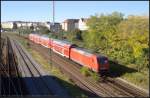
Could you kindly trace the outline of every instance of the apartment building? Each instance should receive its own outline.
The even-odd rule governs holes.
[[[80,19],[79,20],[78,25],[78,29],[83,30],[87,30],[88,28],[86,24],[86,23],[88,19],[89,18],[82,18]]]
[[[60,24],[61,23],[53,23],[55,24],[51,23],[50,26],[50,30],[57,33],[61,32],[62,28]]]
[[[14,22],[2,22],[1,25],[3,29],[13,29],[15,27],[16,23]]]
[[[78,25],[79,19],[69,19],[65,20],[65,21],[61,23],[62,29],[66,31],[71,31],[75,29],[78,29]]]

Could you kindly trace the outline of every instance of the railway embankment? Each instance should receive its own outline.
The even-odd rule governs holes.
[[[88,87],[85,87],[88,90],[95,93],[98,94],[98,92],[102,92],[102,93],[99,93],[100,96],[130,96],[131,97],[131,96],[143,96],[143,94],[144,94],[145,97],[145,94],[144,93],[137,93],[137,90],[134,89],[130,90],[129,89],[127,90],[127,89],[122,88],[122,86],[117,86],[117,85],[114,85],[114,82],[116,83],[114,80],[107,80],[105,81],[106,83],[101,83],[99,85],[101,85],[101,87],[99,87],[97,89],[100,89],[101,88],[101,91],[98,91],[97,93],[93,91],[97,91],[93,89],[93,90],[91,88],[89,85]],[[72,74],[70,73],[70,71],[78,70],[79,71],[79,66],[78,69],[73,69],[71,70],[71,67],[75,67],[76,66],[76,68],[77,68],[78,65],[70,61],[68,61],[68,59],[64,59],[64,58],[59,56],[60,56],[54,53],[53,53],[53,58],[56,58],[54,59],[53,63],[55,66],[59,66],[61,69],[64,70],[64,72],[67,72],[68,74],[71,74],[71,77],[73,77],[73,79],[75,79],[81,82],[81,83],[79,83],[85,86],[85,82],[82,81],[80,81],[80,79],[75,76],[72,75],[79,74],[80,72],[77,72],[77,73],[73,72]],[[48,59],[49,58],[49,54],[48,53],[49,53],[49,50],[40,46],[40,45],[37,45],[31,42],[29,42],[32,49],[33,49],[41,54],[42,54],[45,59]],[[70,71],[68,71],[68,72],[66,71],[67,69],[65,69],[67,65],[67,67]],[[102,88],[106,88],[102,90]],[[58,60],[58,61],[55,61],[55,60]],[[61,67],[64,66],[64,68]],[[81,75],[78,75],[78,77]],[[96,81],[94,85],[96,84]],[[58,63],[58,61],[60,62]],[[69,66],[71,66],[70,68]],[[89,80],[87,80],[88,82]],[[109,83],[108,81],[110,81]],[[146,94],[146,96],[148,95]],[[60,61],[61,61],[61,64]],[[106,91],[108,91],[106,92]],[[59,60],[58,59],[59,59]],[[60,64],[59,63],[60,63]],[[69,68],[68,67],[69,67]],[[80,77],[81,78],[81,77]],[[94,83],[94,82],[93,82]],[[87,86],[87,85],[86,85]],[[114,93],[115,92],[115,93]]]

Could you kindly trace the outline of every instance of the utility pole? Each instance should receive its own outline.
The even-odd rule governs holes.
[[[1,30],[2,26],[0,23],[0,68],[2,66],[1,61],[2,63],[2,53],[1,40],[1,34],[2,28]],[[1,86],[2,88],[1,83],[1,72],[0,75],[0,96],[1,94]]]
[[[55,23],[55,4],[54,0],[53,1],[53,26]]]
[[[1,61],[2,59],[2,52],[1,41],[2,41],[1,37],[2,27],[0,23],[0,62],[3,62]]]
[[[54,27],[55,25],[55,5],[54,0],[53,1],[53,18],[52,29],[52,33],[55,33]],[[51,37],[49,37],[50,39],[50,46],[51,44],[50,53],[50,63],[52,67],[52,44],[51,40],[52,42]],[[51,24],[49,25],[51,26]],[[51,29],[51,27],[49,28]]]

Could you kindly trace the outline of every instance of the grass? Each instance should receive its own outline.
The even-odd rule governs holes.
[[[73,83],[75,82],[71,81],[71,79],[61,72],[59,68],[56,67],[49,64],[50,62],[42,57],[42,55],[38,52],[30,48],[30,46],[27,40],[20,37],[18,37],[14,35],[13,37],[14,37],[23,45],[26,50],[27,48],[27,50],[32,56],[35,60],[37,62],[41,65],[42,65],[43,69],[47,71],[54,76],[58,78],[58,82],[64,87],[67,89],[68,89],[69,94],[74,97],[81,98],[87,98],[87,97],[84,93],[84,91],[83,91]]]
[[[121,65],[114,64],[110,62],[110,69],[111,73],[119,74],[121,75],[117,76],[128,81],[129,82],[134,84],[144,89],[149,90],[149,73],[147,71],[144,73],[136,71],[131,71],[136,69],[132,68],[133,67],[125,67],[124,65],[120,66]]]
[[[149,75],[143,75],[142,73],[136,72],[134,73],[127,73],[120,77],[124,78],[123,79],[127,80],[132,83],[136,85],[141,87],[142,88],[149,90],[149,85],[148,87],[149,83]]]

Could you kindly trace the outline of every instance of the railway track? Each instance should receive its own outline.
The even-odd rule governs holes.
[[[90,84],[89,81],[85,79],[86,80],[82,80],[84,79],[84,76],[81,76],[80,71],[79,73],[79,69],[73,67],[74,65],[73,66],[69,63],[65,61],[65,64],[64,61],[65,60],[61,59],[62,58],[58,55],[53,53],[53,58],[52,56],[53,60],[53,64],[62,68],[63,70],[64,68],[66,72],[70,74],[72,79],[77,79],[74,81],[78,81],[79,84],[80,82],[79,86],[81,84],[87,89],[93,93],[98,95],[99,96],[117,96],[113,94],[115,93],[112,93],[112,94],[107,91],[108,90],[103,89],[103,87],[101,87],[98,85],[96,84],[98,83],[93,83],[93,81],[90,81]],[[44,53],[46,53],[49,51],[44,50]],[[46,58],[50,58],[49,57],[48,53]],[[55,58],[54,56],[55,54]],[[63,64],[62,62],[63,60]],[[75,75],[77,76],[74,76]]]
[[[20,45],[19,44],[16,40],[12,39],[11,38],[11,43],[13,47],[13,49],[17,55],[18,59],[18,68],[21,73],[21,75],[23,79],[25,86],[26,84],[26,89],[29,95],[49,95],[62,96],[66,96],[67,98],[68,94],[55,80],[54,80],[52,76],[50,76],[42,70],[42,69],[39,64],[36,63],[23,47]]]
[[[71,70],[70,73],[71,74],[79,80],[77,81],[80,81],[87,86],[91,90],[98,95],[104,97],[119,97],[117,96],[121,97],[126,96],[132,97],[134,96],[130,94],[125,92],[126,91],[122,92],[118,90],[114,89],[115,88],[111,86],[104,82],[105,83],[98,83],[89,79],[85,77],[81,74],[80,73],[79,68],[78,70],[75,66],[74,68],[72,64],[72,67],[71,65],[68,61],[61,59],[61,57],[59,55],[55,54],[54,56],[53,54],[53,62],[57,62],[58,61],[54,61],[55,60],[59,60],[59,63],[57,65],[60,63],[62,65],[67,65],[64,67],[62,67],[69,71],[70,70]]]
[[[74,79],[79,82],[80,82],[81,85],[85,87],[84,88],[99,96],[105,96],[103,97],[109,96],[116,97],[120,96],[118,97],[140,97],[138,96],[142,97],[146,97],[149,95],[144,93],[130,86],[126,86],[122,81],[117,82],[118,80],[111,78],[105,78],[104,81],[106,82],[101,83],[93,82],[92,80],[88,79],[86,79],[81,75],[79,70],[81,67],[77,64],[71,61],[70,60],[60,56],[58,54],[54,53],[53,54],[53,64],[60,67],[68,73],[71,74],[72,79]],[[38,45],[36,46],[41,47],[40,49],[44,50],[44,52],[46,52],[41,54],[46,55],[47,58],[49,58],[49,55],[45,53],[49,52],[48,51],[48,49],[42,49],[43,48],[45,48]],[[41,51],[37,48],[36,49],[37,51]],[[32,45],[34,44],[32,43],[31,43]]]
[[[134,87],[127,83],[126,83],[123,81],[119,79],[115,79],[113,78],[107,77],[106,82],[107,80],[110,85],[114,85],[118,87],[121,91],[123,90],[127,92],[125,93],[128,93],[134,96],[135,97],[148,97],[149,95],[149,93],[139,89],[139,88]]]
[[[6,56],[7,52],[7,43],[6,38],[3,37],[1,40],[2,40],[1,43],[2,46],[1,47],[2,51],[1,58],[2,59],[1,64],[6,65],[6,58],[7,54]]]
[[[104,81],[97,84],[102,85],[103,88],[108,88],[104,90],[113,92],[112,96],[113,95],[116,95],[122,97],[122,96],[137,97],[143,97],[148,96],[148,93],[145,92],[137,89],[135,88],[134,88],[128,84],[126,84],[122,81],[118,79],[107,77],[101,77],[100,75],[100,81]],[[61,57],[62,59],[67,60],[65,61],[72,63],[76,68],[80,69],[82,67],[80,66],[76,63],[71,61],[68,59]],[[58,55],[59,56],[58,54],[54,54],[54,55]],[[70,63],[66,64],[68,65]]]
[[[131,97],[148,97],[149,95],[149,94],[136,88],[135,88],[132,86],[126,83],[125,83],[122,81],[121,80],[109,77],[104,77],[106,78],[102,77],[99,77],[103,80],[105,81],[97,84],[99,85],[99,86],[103,88],[104,88],[104,90],[108,92],[113,96],[116,97],[114,96],[124,97],[122,96]],[[71,70],[78,70],[82,67],[76,63],[71,61],[68,59],[62,57],[55,53],[53,55],[61,58],[66,64],[67,68],[69,68],[70,69],[74,67],[75,68]],[[60,60],[60,59],[57,58],[57,60],[61,61]],[[92,82],[94,82],[89,79],[88,80]],[[78,73],[80,73],[79,70]],[[97,83],[96,81],[95,83]],[[68,65],[70,66],[67,66]],[[106,88],[108,89],[105,89]]]
[[[5,41],[5,39],[3,38],[1,38],[1,48],[3,49]]]
[[[2,42],[6,44],[3,44],[3,48],[5,49],[5,58],[7,62],[3,63],[3,65],[2,63],[0,67],[1,69],[1,96],[7,96],[14,95],[18,96],[23,95],[25,91],[22,88],[22,83],[20,78],[19,73],[17,69],[17,68],[14,55],[13,51],[8,38],[5,38],[5,41]]]

